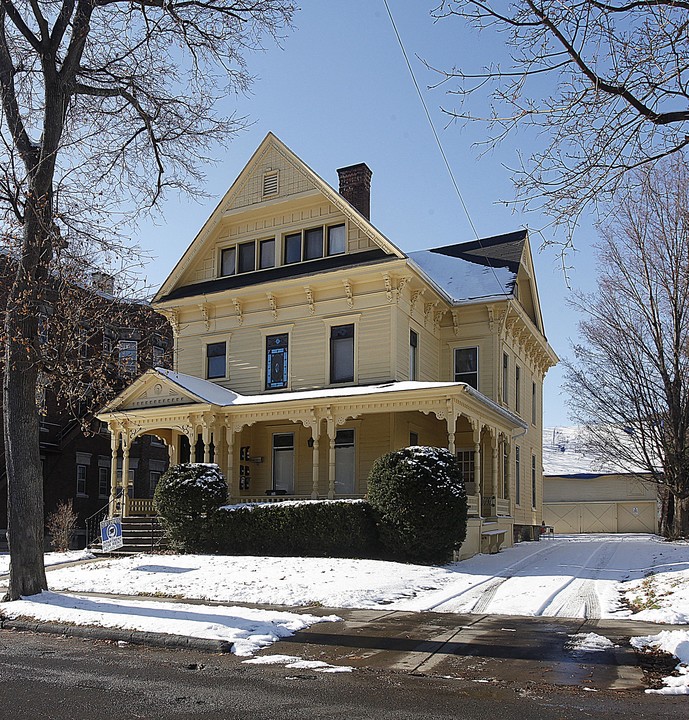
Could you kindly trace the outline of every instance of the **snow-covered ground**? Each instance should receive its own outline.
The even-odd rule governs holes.
[[[91,558],[94,558],[93,554],[85,550],[78,550],[61,553],[57,552],[45,553],[44,562],[46,567],[63,563],[73,562]],[[9,571],[9,561],[10,563],[9,553],[3,551],[0,555],[0,576],[7,574]]]
[[[306,607],[317,604],[328,607],[394,609],[398,610],[593,618],[634,618],[659,623],[689,624],[689,543],[667,543],[651,535],[578,535],[520,544],[494,555],[479,555],[469,560],[440,567],[419,566],[368,560],[202,556],[196,555],[141,555],[52,570],[49,575],[51,590],[72,593],[94,592],[204,600],[226,603],[257,603]],[[240,617],[236,608],[231,608],[228,621],[216,607],[157,603],[150,607],[134,600],[95,601],[76,598],[62,602],[59,595],[45,594],[17,603],[0,605],[0,611],[10,616],[24,615],[38,618],[194,635],[200,637],[248,638],[246,648],[253,642],[259,648],[297,627],[305,627],[318,619],[312,616],[281,611],[281,618],[263,617],[273,630],[266,631],[255,616],[248,620],[257,624],[248,629],[243,615],[230,630],[228,624]],[[643,641],[674,653],[689,663],[689,630],[658,635]],[[678,686],[673,678],[672,692],[689,692],[689,673]]]

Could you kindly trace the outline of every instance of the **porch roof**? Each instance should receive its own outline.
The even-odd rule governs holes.
[[[417,396],[420,400],[428,396],[465,394],[473,398],[486,408],[501,416],[511,427],[524,429],[528,426],[523,420],[465,383],[451,382],[396,381],[370,385],[306,390],[249,395],[242,395],[208,380],[162,368],[157,368],[147,372],[102,411],[101,416],[120,411],[131,412],[135,408],[127,408],[127,402],[136,392],[132,393],[136,385],[149,385],[157,377],[179,389],[190,400],[226,409],[235,408],[247,411],[263,409],[268,409],[272,406],[295,403],[299,405],[321,401],[348,401],[382,399],[381,395],[390,400],[397,398],[409,400]],[[174,409],[183,409],[179,404],[175,404]],[[162,405],[156,406],[159,411]]]

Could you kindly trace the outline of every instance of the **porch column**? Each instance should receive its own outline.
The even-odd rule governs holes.
[[[116,513],[117,483],[117,464],[119,451],[120,437],[119,432],[115,429],[111,427],[111,491],[109,501],[109,517],[113,517]]]
[[[498,464],[499,460],[497,430],[494,435],[491,436],[491,453],[492,457],[491,488],[490,494],[496,497],[498,496]]]
[[[456,450],[456,415],[453,413],[448,415],[446,419],[448,434],[448,449],[451,454],[455,456]]]
[[[123,490],[122,501],[122,517],[127,516],[129,495],[129,461],[130,445],[131,443],[129,434],[126,431],[122,436],[122,486]]]
[[[239,496],[239,491],[238,478],[235,478],[234,467],[234,448],[235,432],[231,425],[225,425],[225,431],[227,448],[226,459],[227,474],[226,478],[230,489],[230,493],[231,497],[235,498]]]
[[[203,463],[210,463],[210,449],[212,433],[211,432],[211,428],[205,418],[204,418],[202,426],[202,436],[204,452],[203,457]]]
[[[311,435],[313,443],[312,450],[312,491],[311,495],[312,499],[317,499],[319,495],[319,449],[320,427],[320,420],[316,420],[311,426]]]
[[[474,439],[474,475],[477,491],[477,497],[479,512],[481,514],[482,502],[482,494],[481,459],[481,441],[480,443],[481,430],[480,423],[477,422],[475,426],[473,435]]]
[[[329,454],[328,477],[329,481],[328,488],[328,498],[333,500],[335,493],[335,474],[336,476],[335,445],[336,429],[334,419],[327,419],[327,430],[329,441]]]
[[[513,495],[511,484],[511,444],[505,437],[504,444],[506,456],[506,461],[504,464],[505,479],[504,483],[507,490],[507,496],[510,502],[510,515],[513,515],[512,499]]]
[[[169,466],[172,466],[176,464],[175,460],[176,452],[176,444],[174,443],[175,433],[171,431],[171,441],[168,447],[168,458]]]

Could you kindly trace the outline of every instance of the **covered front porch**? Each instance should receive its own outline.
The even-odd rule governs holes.
[[[390,451],[413,444],[446,447],[460,458],[464,472],[472,527],[477,527],[479,551],[486,522],[505,526],[504,541],[511,544],[511,498],[510,457],[513,435],[524,428],[523,422],[463,383],[392,383],[376,386],[243,396],[194,377],[192,383],[176,373],[151,371],[138,380],[140,393],[127,397],[99,417],[109,425],[112,441],[112,468],[122,467],[122,472],[111,473],[111,514],[140,515],[153,513],[152,498],[132,497],[120,480],[127,477],[130,444],[141,434],[153,434],[167,444],[171,464],[182,462],[217,462],[227,479],[232,503],[271,502],[362,497],[366,495],[368,474],[375,459]]]

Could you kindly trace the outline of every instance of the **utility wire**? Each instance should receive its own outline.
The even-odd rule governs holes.
[[[420,100],[430,127],[443,160],[458,198],[479,245],[484,250],[480,237],[474,224],[445,152],[417,80],[404,45],[387,0],[383,0],[387,12],[394,32],[401,50],[418,96]],[[486,258],[498,285],[502,287],[502,284],[498,278],[490,258]]]

